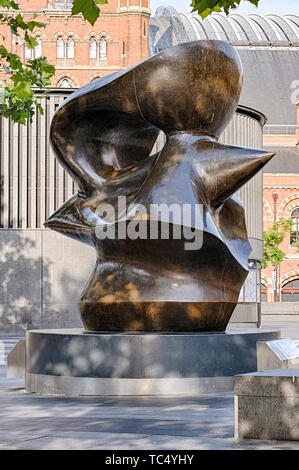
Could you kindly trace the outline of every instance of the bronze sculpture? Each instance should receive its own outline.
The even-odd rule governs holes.
[[[247,238],[243,206],[233,194],[262,168],[274,156],[264,151],[218,144],[218,138],[236,110],[242,85],[242,69],[238,54],[232,46],[220,41],[196,41],[171,48],[148,59],[127,70],[105,77],[78,90],[69,97],[54,115],[51,128],[51,141],[59,161],[79,185],[79,191],[46,221],[46,226],[94,246],[98,255],[97,263],[79,304],[84,327],[91,331],[152,331],[159,332],[190,331],[224,331],[238,300],[239,293],[248,272],[248,259],[251,249]],[[196,207],[201,217],[196,217],[193,212],[185,219],[166,218],[164,214],[152,215],[151,206]],[[135,237],[131,226],[131,237],[126,230],[133,221],[136,230],[143,223],[148,234],[153,221],[157,222],[154,237]],[[151,151],[161,129],[166,135],[166,143],[161,152],[151,155]],[[200,249],[185,249],[190,233],[202,241]],[[115,210],[116,220],[104,218],[105,208],[110,206]],[[119,208],[119,197],[126,199],[125,207]],[[105,230],[111,230],[115,237],[102,235]],[[163,236],[165,229],[169,230],[168,238]]]

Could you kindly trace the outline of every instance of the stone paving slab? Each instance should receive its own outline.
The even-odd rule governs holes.
[[[28,423],[26,419],[18,420],[18,426],[23,429],[26,429],[28,433],[37,432],[41,429],[45,430],[49,433],[64,432],[78,432],[83,429],[87,432],[113,432],[117,429],[119,434],[133,433],[138,434],[145,434],[168,435],[188,437],[199,437],[228,438],[232,436],[234,431],[232,423],[217,421],[213,423],[209,420],[201,420],[197,422],[163,420],[145,419],[120,419],[114,418],[98,420],[83,418],[77,420],[70,418],[58,418],[54,420],[36,418]],[[5,420],[1,425],[1,430],[14,430],[15,420]],[[1,439],[1,431],[0,432],[0,441]]]
[[[15,430],[6,431],[8,430],[3,431],[1,425],[0,436],[0,450],[8,446],[16,446],[19,444],[26,445],[26,442],[37,439],[43,438],[47,436],[46,430],[31,431],[26,436],[23,430]]]
[[[0,450],[8,449],[13,450],[177,450],[175,449],[184,450],[299,450],[299,444],[280,441],[235,441],[232,439],[192,438],[187,438],[168,435],[163,436],[159,435],[144,435],[128,434],[122,435],[115,433],[88,433],[90,432],[65,433],[61,432],[50,436],[35,438],[21,442],[0,446]]]

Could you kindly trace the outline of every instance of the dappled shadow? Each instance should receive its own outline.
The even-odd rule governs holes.
[[[235,409],[236,431],[236,437],[245,439],[278,440],[294,440],[299,441],[299,369],[279,369],[260,372],[236,378],[235,387],[236,398]]]
[[[43,304],[43,293],[44,289],[50,290],[49,275],[50,262],[44,259],[42,251],[42,232],[38,230],[1,230],[0,235],[0,329],[1,333],[5,333],[12,334],[16,332],[23,332],[28,329],[41,327]]]
[[[27,330],[43,328],[73,328],[82,326],[78,306],[79,299],[95,257],[94,250],[79,243],[49,230],[25,230],[0,230],[0,334],[12,335],[16,333],[23,333]],[[92,253],[89,260],[88,248]]]
[[[85,332],[79,330],[43,333],[35,333],[30,336],[29,349],[32,353],[32,361],[30,365],[31,373],[37,374],[42,372],[53,375],[69,377],[130,378],[158,379],[163,378],[173,379],[180,378],[218,378],[231,377],[237,374],[252,372],[257,370],[256,342],[269,340],[277,338],[277,332],[250,331],[230,334],[196,333],[141,333]]]

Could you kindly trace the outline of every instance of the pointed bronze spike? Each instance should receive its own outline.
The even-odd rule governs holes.
[[[275,154],[260,150],[218,144],[213,149],[205,150],[201,156],[200,171],[201,180],[203,187],[203,191],[207,202],[211,208],[217,208],[245,184],[263,168],[271,159]],[[208,158],[205,158],[205,153]]]
[[[94,227],[83,215],[80,206],[80,200],[77,194],[75,194],[68,200],[57,210],[44,222],[44,226],[51,229],[77,240],[82,241],[89,244],[90,242],[89,238],[90,232]]]

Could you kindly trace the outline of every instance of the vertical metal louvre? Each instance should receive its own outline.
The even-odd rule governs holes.
[[[262,241],[263,235],[262,212],[263,209],[262,202],[262,195],[263,181],[262,172],[259,172],[256,176],[243,186],[236,194],[244,203],[247,229],[249,237]],[[232,145],[243,146],[258,149],[262,148],[263,144],[262,137],[262,127],[258,120],[248,116],[236,113],[228,126],[225,130],[220,138],[221,142]]]
[[[15,124],[4,118],[0,118],[0,134],[1,140],[0,153],[0,175],[1,180],[0,193],[0,229],[26,229],[43,228],[44,221],[67,199],[74,193],[75,188],[72,180],[57,161],[49,142],[49,130],[53,114],[69,93],[52,92],[48,99],[42,98],[40,102],[44,110],[44,114],[37,112],[32,123],[28,122],[26,126]]]

